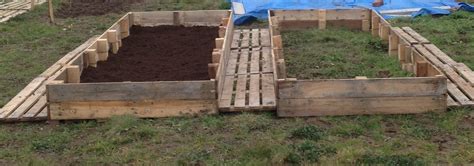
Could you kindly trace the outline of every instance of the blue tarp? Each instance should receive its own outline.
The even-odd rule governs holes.
[[[235,24],[239,25],[256,18],[262,19],[266,19],[267,15],[267,10],[272,9],[294,10],[303,9],[339,9],[362,8],[374,9],[378,11],[387,10],[392,10],[416,8],[422,8],[424,13],[419,14],[442,14],[450,11],[439,9],[435,7],[447,6],[454,7],[459,7],[458,3],[453,0],[384,0],[384,5],[377,7],[372,7],[373,0],[231,0],[233,4],[234,14],[240,3],[244,10],[244,14],[236,14],[234,20]],[[466,8],[473,8],[467,5]]]

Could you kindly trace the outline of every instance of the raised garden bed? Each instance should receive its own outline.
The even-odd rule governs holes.
[[[304,116],[343,115],[368,114],[398,114],[419,113],[431,111],[445,111],[447,106],[447,86],[446,78],[433,66],[422,57],[415,60],[419,65],[415,67],[416,71],[406,69],[418,77],[367,78],[364,74],[355,78],[337,79],[308,79],[288,78],[283,45],[280,32],[286,30],[313,28],[326,29],[332,27],[343,27],[367,32],[372,31],[373,36],[380,36],[383,41],[388,40],[390,32],[390,25],[376,14],[364,9],[354,9],[352,10],[310,10],[288,11],[269,11],[269,20],[272,39],[272,49],[277,83],[276,88],[278,92],[277,101],[277,107],[278,115],[283,117]],[[372,21],[375,17],[378,21]]]
[[[148,118],[208,114],[217,113],[217,83],[215,79],[221,57],[212,56],[218,53],[224,39],[226,27],[219,26],[224,22],[229,21],[229,11],[182,11],[178,12],[164,11],[162,12],[138,12],[128,13],[123,17],[73,60],[67,64],[64,73],[58,77],[54,83],[47,85],[47,94],[49,105],[49,118],[53,120],[74,119],[96,119],[107,118],[115,115],[130,114],[140,117]]]

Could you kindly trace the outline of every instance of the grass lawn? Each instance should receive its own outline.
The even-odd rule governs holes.
[[[383,44],[382,40],[372,37],[369,32],[353,31],[346,29],[331,28],[324,30],[315,29],[288,31],[282,32],[282,36],[285,60],[289,77],[301,79],[330,79],[353,78],[356,76],[366,76],[370,78],[402,77],[411,76],[410,72],[405,72],[400,68],[400,64],[396,58],[392,56],[388,56],[387,49],[387,44]]]
[[[290,163],[355,164],[373,164],[406,165],[441,163],[474,163],[474,112],[470,109],[455,109],[445,113],[432,113],[419,115],[361,116],[298,118],[277,118],[273,113],[217,115],[192,118],[138,119],[127,116],[115,117],[103,124],[92,121],[69,122],[56,126],[39,123],[0,124],[0,165],[63,165],[128,164],[180,164],[185,165],[206,163],[212,165],[262,165]],[[113,13],[101,16],[82,16],[77,18],[59,19],[57,25],[47,24],[46,6],[43,5],[0,26],[0,106],[2,106],[31,80],[68,52],[92,36],[100,33],[112,24],[121,14]],[[422,17],[413,21],[405,20],[399,22],[413,27],[450,55],[454,55],[449,50],[456,51],[457,44],[441,45],[435,42],[449,43],[451,35],[458,31],[452,27],[473,25],[459,20],[457,15],[438,18]],[[216,9],[225,6],[212,0],[189,0],[173,1],[152,1],[144,5],[134,5],[133,10],[145,10]],[[375,48],[380,46],[377,41],[363,36],[354,35],[361,38],[341,42],[351,44],[355,43],[368,46],[347,53],[355,54],[368,53],[377,55]],[[464,44],[462,51],[472,49],[472,36]],[[392,68],[374,63],[374,70],[396,70]],[[422,31],[424,27],[435,27],[446,33],[438,33],[431,31]],[[349,73],[348,77],[359,75],[374,76],[362,70],[358,73]],[[466,17],[472,18],[472,14],[461,13],[461,18]],[[472,28],[467,30],[466,35],[472,35]],[[369,42],[376,43],[370,46]]]

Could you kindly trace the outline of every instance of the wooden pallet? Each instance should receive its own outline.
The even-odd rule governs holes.
[[[468,67],[462,63],[458,63],[452,59],[433,44],[419,44],[414,46],[414,54],[418,54],[424,57],[432,64],[438,68],[448,79],[448,91],[449,95],[448,100],[448,106],[474,106],[474,72]]]
[[[12,1],[14,2],[3,3],[5,4],[0,4],[0,22],[4,22],[9,20],[9,19],[26,12],[31,9],[31,1],[23,1],[25,2],[17,1]],[[35,5],[39,5],[44,3],[47,1],[45,0],[37,0]]]
[[[268,29],[243,29],[241,30],[235,30],[231,53],[228,58],[227,66],[225,72],[223,91],[219,100],[219,109],[224,112],[235,111],[275,110],[276,104],[274,74],[270,47],[268,47],[270,44],[269,33]]]
[[[46,85],[48,84],[61,83],[54,80],[63,75],[66,69],[66,65],[71,61],[79,56],[79,54],[83,51],[95,41],[97,37],[93,37],[87,41],[83,44],[67,54],[62,58],[41,74],[30,82],[26,87],[22,90],[2,108],[0,110],[0,121],[6,122],[11,121],[26,121],[47,120],[48,115],[46,91]]]
[[[269,30],[267,29],[235,29],[234,32],[233,40],[232,42],[231,49],[247,48],[260,47],[269,47],[270,45],[270,37]]]

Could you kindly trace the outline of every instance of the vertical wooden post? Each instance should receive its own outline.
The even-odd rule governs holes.
[[[276,59],[278,60],[279,59],[284,59],[283,52],[284,51],[280,48],[274,48],[273,51],[274,54]]]
[[[320,11],[319,9],[318,16],[318,21],[319,29],[326,29],[327,23],[326,21],[327,17],[327,15],[326,17],[327,13],[325,9],[321,9]]]
[[[222,49],[223,48],[224,38],[216,38],[215,41],[215,48],[220,49]]]
[[[221,25],[227,27],[229,22],[229,18],[222,18],[221,23]]]
[[[30,10],[33,10],[34,9],[36,0],[31,0],[30,3],[31,7],[30,5]]]
[[[209,63],[208,66],[208,72],[209,76],[211,79],[215,79],[216,77],[218,66],[220,64],[216,63]]]
[[[386,41],[388,40],[389,32],[389,25],[387,25],[384,23],[379,23],[379,33],[380,33],[379,35],[382,40]]]
[[[370,31],[370,21],[368,20],[362,20],[362,31],[366,32]]]
[[[282,48],[282,42],[281,35],[277,35],[272,37],[273,41],[272,39],[273,43],[273,48],[283,49]]]
[[[220,62],[221,54],[220,50],[216,51],[215,50],[212,54],[212,62],[215,63],[219,63]]]
[[[428,63],[425,61],[418,61],[417,63],[416,61],[416,66],[415,70],[416,70],[415,72],[417,77],[427,77],[428,75]]]
[[[225,36],[226,31],[226,27],[224,26],[219,26],[219,32],[218,30],[219,36],[220,38],[224,38]]]
[[[129,18],[127,17],[125,18],[124,19],[120,21],[120,27],[121,35],[121,39],[128,37],[130,33]]]
[[[287,77],[286,69],[285,60],[283,59],[279,59],[278,61],[277,59],[277,63],[279,72],[278,78],[281,79],[286,79]]]
[[[75,65],[71,65],[66,68],[67,82],[68,83],[80,83],[80,70],[79,66]]]
[[[107,39],[98,39],[97,42],[97,46],[98,58],[100,61],[104,61],[107,60],[108,56],[109,47],[109,43],[108,43]]]
[[[88,62],[89,66],[96,67],[97,67],[98,55],[96,51],[96,49],[87,49],[86,51],[85,49],[85,54],[87,57]]]
[[[54,0],[48,0],[48,8],[50,21],[51,23],[55,23],[54,18],[53,3],[52,1]]]
[[[389,36],[389,52],[388,50],[389,55],[394,56],[398,55],[397,54],[399,42],[399,38],[392,30],[392,32]]]
[[[404,44],[402,43],[401,42],[398,46],[398,58],[401,63],[405,63],[406,53],[405,48],[406,48]]]
[[[180,12],[176,11],[174,12],[173,13],[173,24],[176,25],[180,25],[181,24],[180,19]]]
[[[272,34],[273,36],[280,35],[280,29],[278,25],[273,25],[271,26],[272,30]]]
[[[379,26],[380,20],[377,13],[373,11],[372,12],[372,31],[371,31],[373,36],[378,36],[379,32]]]
[[[107,32],[107,38],[108,42],[110,42],[112,46],[112,52],[115,54],[117,54],[119,47],[119,42],[118,35],[116,30],[110,30],[108,31]]]

